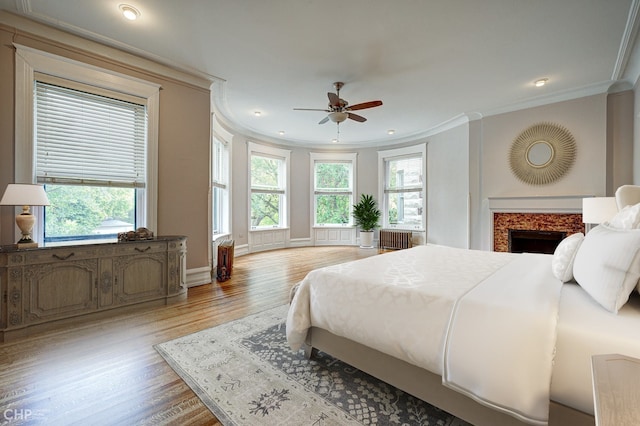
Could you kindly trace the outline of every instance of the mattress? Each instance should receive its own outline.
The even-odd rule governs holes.
[[[578,284],[569,282],[564,284],[562,288],[557,329],[556,351],[551,382],[551,398],[555,401],[591,414],[594,412],[591,367],[591,356],[599,354],[620,354],[640,358],[640,295],[634,291],[628,303],[621,308],[617,315],[606,310],[592,299]]]

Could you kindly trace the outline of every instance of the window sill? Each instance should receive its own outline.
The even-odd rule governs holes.
[[[228,239],[231,237],[231,234],[227,233],[222,233],[218,234],[214,234],[212,238],[212,241],[215,242],[219,240]]]
[[[287,227],[267,227],[265,228],[259,228],[249,229],[249,232],[264,232],[280,230],[289,230],[289,228]]]

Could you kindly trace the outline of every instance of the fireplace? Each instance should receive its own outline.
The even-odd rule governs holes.
[[[518,252],[524,251],[552,253],[559,242],[565,237],[575,233],[585,231],[581,213],[542,213],[520,212],[493,212],[493,250],[503,252],[513,251]],[[522,241],[516,243],[516,248],[512,251],[513,238],[510,234],[514,231],[528,231],[523,234],[518,235],[516,239],[542,239],[543,241],[534,242],[530,241],[526,243],[535,246],[522,249],[518,246]],[[542,252],[539,248],[534,251],[536,245],[548,245]],[[536,238],[533,233],[539,233]],[[556,232],[561,234],[552,234]]]
[[[525,252],[532,253],[536,253],[553,254],[557,246],[566,236],[566,232],[558,231],[526,230],[508,229],[508,251],[514,253],[521,253]]]

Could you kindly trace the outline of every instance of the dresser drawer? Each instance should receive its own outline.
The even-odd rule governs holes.
[[[116,249],[116,256],[128,255],[132,255],[148,253],[155,253],[165,251],[167,250],[167,241],[162,241],[148,240],[150,241],[130,242],[118,243]]]

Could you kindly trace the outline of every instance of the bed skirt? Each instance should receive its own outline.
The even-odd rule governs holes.
[[[306,347],[307,354],[311,355],[312,348],[323,351],[369,374],[468,422],[478,426],[512,426],[521,426],[525,424],[514,417],[491,409],[443,385],[441,376],[345,338],[337,336],[323,329],[312,327],[307,334]],[[549,416],[549,425],[554,426],[568,425],[577,426],[595,426],[595,421],[593,416],[555,402],[551,400]]]

